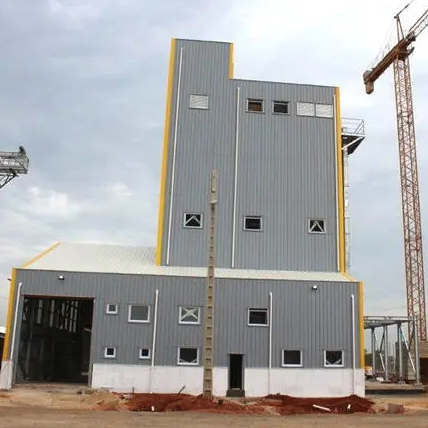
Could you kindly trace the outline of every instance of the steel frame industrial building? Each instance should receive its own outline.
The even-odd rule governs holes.
[[[208,231],[206,220],[211,169],[218,170],[218,200],[214,328],[214,395],[221,396],[238,392],[250,396],[280,393],[301,396],[321,396],[364,395],[364,332],[362,283],[347,274],[347,160],[364,138],[363,121],[345,123],[341,118],[339,89],[334,87],[242,80],[233,78],[233,44],[227,43],[176,39],[172,41],[164,139],[157,248],[147,248],[71,243],[58,243],[30,262],[12,271],[6,336],[0,381],[1,389],[23,382],[85,382],[95,388],[102,387],[118,391],[202,393],[203,317],[206,291]]]

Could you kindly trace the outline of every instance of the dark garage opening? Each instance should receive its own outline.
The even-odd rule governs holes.
[[[24,300],[19,345],[16,383],[35,382],[88,383],[93,309],[94,299],[45,298],[25,296]]]

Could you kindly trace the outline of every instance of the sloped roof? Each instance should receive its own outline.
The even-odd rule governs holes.
[[[21,269],[42,270],[65,272],[85,272],[130,274],[197,277],[205,277],[207,273],[207,268],[193,267],[155,266],[155,248],[113,245],[104,244],[68,243],[58,243],[21,267]],[[291,280],[316,281],[350,282],[350,278],[337,272],[317,272],[262,270],[224,269],[218,268],[215,272],[216,277],[221,278],[248,279]]]

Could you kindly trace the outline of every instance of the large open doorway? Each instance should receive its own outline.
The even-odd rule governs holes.
[[[227,396],[234,397],[238,397],[245,396],[244,385],[244,379],[243,354],[229,354],[229,370],[228,368],[229,376],[229,387],[227,392]]]
[[[25,296],[24,299],[19,342],[16,379],[16,383],[36,382],[88,383],[89,378],[90,350],[94,299],[75,299],[55,297],[55,298]]]

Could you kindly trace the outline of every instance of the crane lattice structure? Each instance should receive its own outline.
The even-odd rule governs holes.
[[[365,72],[363,76],[367,94],[371,94],[374,90],[374,82],[393,64],[394,75],[397,124],[401,186],[404,241],[407,306],[407,312],[409,317],[417,320],[418,334],[419,340],[427,341],[426,307],[424,279],[424,273],[420,205],[418,171],[411,80],[409,58],[414,49],[412,45],[415,40],[428,25],[428,11],[427,9],[406,34],[404,33],[400,18],[401,13],[411,4],[407,4],[395,17],[397,28],[397,43],[385,55],[374,68]]]
[[[25,150],[21,145],[17,152],[0,152],[0,189],[6,185],[16,177],[20,175],[27,174],[29,166],[29,159]]]

